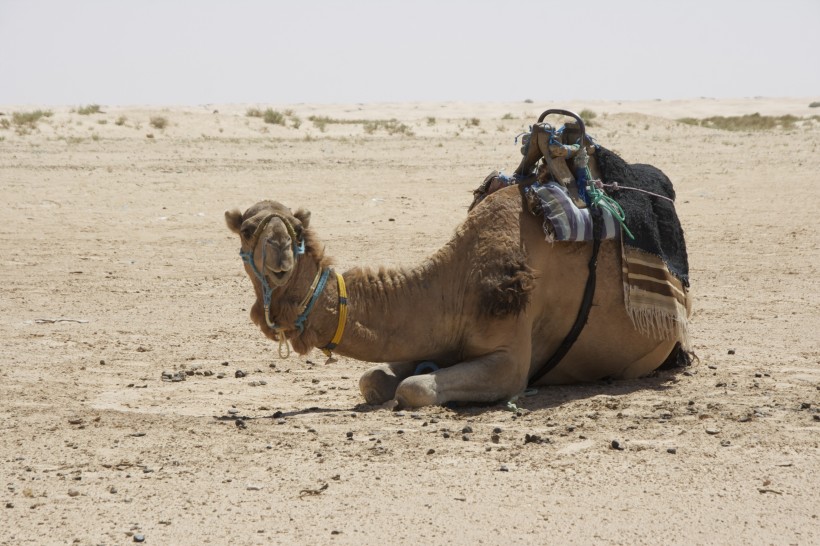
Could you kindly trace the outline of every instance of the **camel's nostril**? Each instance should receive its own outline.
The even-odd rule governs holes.
[[[273,274],[276,278],[281,280],[285,275],[286,273],[286,271],[282,271],[278,272],[274,272]]]

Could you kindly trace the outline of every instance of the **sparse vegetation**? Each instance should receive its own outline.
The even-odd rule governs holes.
[[[87,115],[99,113],[102,113],[100,105],[96,104],[89,104],[91,105],[82,106],[77,108],[76,113],[83,115]]]
[[[108,122],[108,120],[104,119],[100,119],[96,122],[100,125],[106,125]]]
[[[480,119],[475,117],[468,119],[468,125],[471,126],[478,127],[480,124]]]
[[[525,101],[523,102],[527,104],[532,104],[533,102],[533,100],[528,98],[528,99],[523,100]]]
[[[34,128],[39,120],[44,117],[52,117],[53,112],[46,110],[38,110],[28,112],[16,112],[12,113],[12,120],[14,125],[19,126],[28,125]]]
[[[587,109],[583,109],[579,114],[582,120],[584,120],[585,124],[588,124],[597,117],[597,113],[591,110]]]
[[[311,121],[314,126],[322,132],[326,132],[326,126],[331,123],[348,123],[347,121],[334,119],[330,118],[326,116],[309,116],[309,121]]]
[[[12,123],[16,128],[17,135],[26,135],[36,128],[39,120],[45,117],[50,117],[54,114],[49,110],[41,110],[40,109],[30,112],[12,112]]]
[[[262,118],[265,123],[279,125],[287,126],[287,122],[290,121],[293,128],[299,128],[302,122],[301,118],[295,115],[293,109],[288,109],[282,112],[269,108],[265,109],[264,111],[257,107],[247,108],[246,115],[247,117],[258,118]]]
[[[264,123],[280,125],[285,125],[285,115],[278,111],[269,108],[264,111],[263,116]]]
[[[437,122],[436,118],[434,117],[427,117],[427,124],[428,126],[432,126],[436,124]]]
[[[762,131],[776,129],[792,129],[801,118],[792,115],[776,116],[764,116],[757,113],[740,116],[715,116],[703,119],[689,118],[681,118],[676,121],[685,124],[729,131]]]
[[[120,115],[115,122],[115,125],[119,126],[123,126],[127,120],[127,117],[123,115]]]
[[[5,118],[0,119],[0,129],[9,129],[11,125],[11,123],[8,118],[3,117]]]
[[[412,130],[409,126],[394,119],[386,120],[344,119],[332,118],[325,116],[311,116],[308,118],[320,131],[325,132],[328,125],[332,124],[353,125],[362,125],[364,131],[368,134],[372,134],[379,130],[385,130],[389,135],[398,134],[403,134],[409,136],[414,134]]]
[[[157,129],[161,130],[168,126],[168,119],[163,116],[152,116],[149,122],[151,126]],[[149,138],[153,138],[152,134]]]
[[[403,123],[398,122],[395,118],[388,120],[374,120],[365,122],[363,126],[364,130],[367,134],[372,134],[376,131],[382,129],[386,131],[389,135],[400,134],[407,136],[413,136],[414,133],[410,127]]]
[[[148,133],[147,135],[146,133],[146,138],[150,139],[154,139],[155,138],[153,133]]]
[[[501,119],[504,120],[510,120],[514,119],[514,118],[512,113],[507,113],[503,115]]]
[[[100,138],[99,134],[95,133],[92,133],[91,137],[93,141],[99,141],[100,139]]]
[[[810,109],[811,108],[816,108],[820,107],[820,102],[816,101],[809,104]]]

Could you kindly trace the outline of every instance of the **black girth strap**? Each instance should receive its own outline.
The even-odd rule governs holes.
[[[528,385],[532,386],[557,366],[573,346],[587,322],[596,287],[596,276],[597,262],[603,225],[601,209],[597,206],[591,206],[590,211],[593,223],[593,245],[592,254],[588,264],[589,272],[581,305],[574,324],[560,346],[548,360],[528,381]]]

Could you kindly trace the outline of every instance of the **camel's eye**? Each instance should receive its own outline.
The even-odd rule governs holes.
[[[241,234],[244,239],[248,240],[252,237],[254,232],[254,228],[251,226],[247,226],[249,227],[245,227],[241,230]]]

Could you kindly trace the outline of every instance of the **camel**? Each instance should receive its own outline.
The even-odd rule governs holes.
[[[450,241],[419,265],[411,268],[354,268],[341,274],[332,272],[332,262],[317,234],[309,226],[311,212],[301,209],[294,211],[275,201],[260,201],[242,213],[237,209],[224,212],[228,228],[241,238],[241,253],[256,296],[249,316],[267,337],[290,345],[302,355],[317,347],[344,356],[380,364],[365,371],[358,384],[367,404],[391,404],[404,409],[455,402],[488,403],[510,399],[525,390],[530,379],[556,350],[575,320],[584,289],[587,265],[593,243],[545,242],[541,221],[524,208],[519,188],[509,187],[493,193],[469,213]],[[597,288],[585,328],[561,362],[537,382],[535,386],[588,382],[606,378],[637,378],[655,370],[676,350],[680,339],[655,337],[638,332],[625,311],[619,241],[606,239],[600,245]]]

